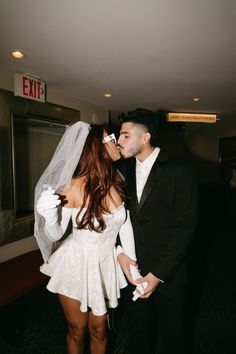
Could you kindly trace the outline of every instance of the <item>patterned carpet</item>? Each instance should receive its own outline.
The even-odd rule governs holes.
[[[194,333],[194,354],[236,354],[236,349],[236,231],[235,223],[236,218],[232,219],[230,228],[225,228],[226,224],[219,225],[217,221],[221,212],[208,214],[203,210],[201,214],[201,223],[197,231],[197,235],[192,254],[192,308],[196,319]],[[65,342],[66,325],[62,311],[55,295],[48,292],[45,288],[41,287],[13,303],[0,309],[0,354],[66,354]],[[109,345],[108,354],[128,354],[127,344],[128,338],[125,306],[121,304],[120,310],[117,314],[118,322],[117,332],[109,331]],[[157,354],[162,354],[161,347]],[[90,353],[87,348],[86,354]]]

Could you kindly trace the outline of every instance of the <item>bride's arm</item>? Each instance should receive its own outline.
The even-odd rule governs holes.
[[[131,223],[129,211],[127,209],[127,217],[126,221],[122,226],[120,230],[120,239],[122,247],[120,246],[117,247],[117,254],[118,254],[117,258],[119,262],[122,269],[130,283],[136,285],[136,289],[133,294],[134,294],[133,301],[137,300],[143,293],[148,283],[141,283],[137,284],[134,282],[138,279],[142,278],[142,277],[138,268],[137,269],[136,260],[135,245],[132,225]]]
[[[120,239],[122,247],[119,245],[117,250],[119,254],[123,252],[132,260],[136,262],[135,244],[134,239],[133,229],[130,218],[129,210],[127,210],[127,216],[126,220],[122,225],[119,232]]]
[[[133,230],[131,222],[130,217],[129,211],[127,209],[127,217],[125,223],[123,223],[120,229],[119,234],[121,245],[118,246],[116,251],[117,255],[117,259],[123,271],[129,282],[135,285],[136,285],[130,273],[130,265],[136,266],[136,258],[135,247]]]
[[[48,236],[51,241],[56,241],[62,238],[66,230],[72,215],[72,208],[61,207],[57,207],[58,218],[56,222],[52,224],[47,222],[46,220],[45,225],[45,229]],[[60,218],[59,216],[60,213]]]

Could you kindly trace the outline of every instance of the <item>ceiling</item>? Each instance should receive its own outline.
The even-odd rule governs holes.
[[[39,0],[0,0],[0,86],[4,88],[8,85],[13,86],[13,75],[17,72],[31,73],[38,76],[47,83],[47,87],[98,105],[113,111],[123,111],[139,107],[190,112],[208,112],[232,115],[236,113],[235,97],[236,89],[236,0],[230,0]],[[20,49],[26,54],[26,58],[22,60],[13,59],[9,54],[12,49]],[[106,92],[111,92],[114,96],[109,99],[102,96]],[[201,97],[199,102],[192,102],[193,97]]]

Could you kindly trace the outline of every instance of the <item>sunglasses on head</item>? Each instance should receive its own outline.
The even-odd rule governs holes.
[[[102,142],[105,143],[109,143],[107,142],[112,141],[115,145],[117,142],[117,141],[114,133],[111,134],[103,138]]]

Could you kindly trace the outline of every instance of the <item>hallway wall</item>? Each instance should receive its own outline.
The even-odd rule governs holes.
[[[50,103],[58,104],[58,105],[74,109],[80,111],[80,119],[89,123],[93,123],[104,124],[108,123],[108,110],[102,107],[95,105],[91,103],[85,102],[75,97],[71,97],[62,92],[58,92],[53,89],[49,87],[47,90],[47,101]],[[35,241],[34,236],[30,236],[17,241],[6,244],[0,247],[0,262],[7,260],[35,249],[37,249],[37,245]],[[9,123],[6,119],[6,111],[3,103],[0,99],[0,108],[1,118],[0,116],[1,127],[8,127]],[[10,82],[1,82],[1,88],[9,91],[13,91],[13,80]],[[1,218],[5,219],[8,218],[9,211],[1,211]]]
[[[194,158],[198,172],[199,178],[200,183],[205,184],[217,184],[219,181],[219,175],[218,170],[219,166],[218,162],[219,158],[219,139],[225,137],[236,136],[236,117],[227,117],[222,116],[220,120],[215,124],[186,124],[186,138],[189,149],[191,153]]]

